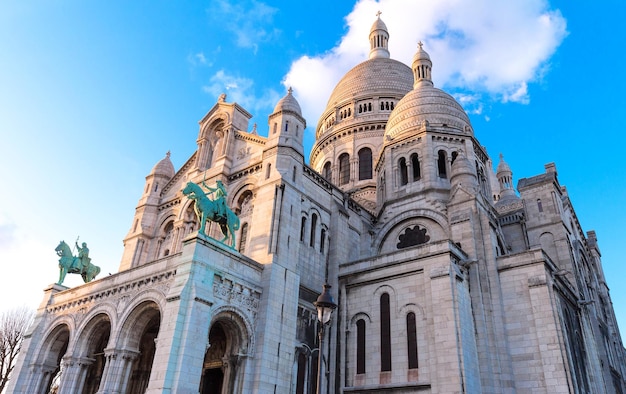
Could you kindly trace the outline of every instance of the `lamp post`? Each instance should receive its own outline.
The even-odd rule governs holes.
[[[318,313],[318,319],[320,323],[319,334],[319,347],[320,351],[318,353],[318,369],[317,394],[321,394],[322,392],[321,388],[322,382],[322,361],[323,355],[322,351],[323,347],[324,327],[330,320],[332,315],[333,310],[337,307],[330,292],[331,285],[324,283],[322,292],[314,304]]]

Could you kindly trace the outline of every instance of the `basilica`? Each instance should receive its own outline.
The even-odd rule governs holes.
[[[389,31],[379,15],[369,31],[370,57],[354,67],[337,83],[315,128],[315,142],[310,152],[304,152],[303,139],[307,123],[291,88],[268,117],[267,136],[259,135],[246,109],[222,95],[200,121],[196,151],[176,170],[168,154],[154,166],[136,192],[141,195],[130,223],[118,272],[71,289],[59,284],[49,285],[25,341],[9,387],[9,393],[280,393],[616,393],[626,393],[626,357],[601,264],[601,253],[595,232],[582,229],[565,187],[559,183],[556,164],[547,163],[543,173],[513,182],[513,172],[501,154],[496,165],[476,137],[467,113],[451,95],[434,86],[431,77],[437,66],[420,43],[410,66],[393,59],[388,49]],[[325,284],[336,307],[326,325],[319,322],[315,305]],[[203,212],[215,213],[216,220],[204,220]],[[200,201],[217,207],[211,212]]]

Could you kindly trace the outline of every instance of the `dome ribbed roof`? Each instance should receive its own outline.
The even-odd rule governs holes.
[[[460,131],[465,131],[467,126],[471,128],[469,117],[461,106],[452,96],[445,92],[428,84],[423,84],[406,94],[398,103],[390,115],[385,134],[388,140],[392,140],[406,131],[414,130],[426,122],[428,124],[432,126],[441,126],[445,125],[456,129]]]
[[[293,89],[289,88],[287,95],[280,100],[279,100],[274,109],[274,114],[283,111],[289,111],[294,112],[301,116],[302,116],[301,109],[299,104],[292,94]]]
[[[153,175],[162,175],[166,176],[171,179],[175,174],[175,170],[173,165],[170,159],[170,152],[168,151],[165,158],[159,161],[153,168],[150,174]]]
[[[403,95],[412,89],[413,85],[413,77],[411,69],[406,65],[396,60],[388,58],[373,58],[363,62],[351,69],[338,83],[332,93],[328,101],[326,110],[344,101],[353,99],[355,97],[370,97],[376,95],[398,94]]]

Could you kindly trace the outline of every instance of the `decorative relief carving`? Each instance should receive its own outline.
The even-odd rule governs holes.
[[[237,159],[242,159],[250,155],[251,149],[250,147],[244,147],[240,148],[237,154]]]
[[[232,280],[228,278],[224,278],[218,275],[215,275],[213,290],[216,297],[226,301],[233,305],[237,305],[252,312],[255,317],[258,310],[260,301],[260,292]]]
[[[165,297],[176,274],[176,269],[153,276],[142,278],[138,280],[115,286],[99,292],[86,295],[86,296],[63,303],[50,306],[47,309],[48,314],[54,314],[66,311],[74,311],[75,314],[79,314],[81,310],[87,311],[89,305],[111,299],[118,303],[128,302],[135,294],[148,288],[158,289]]]

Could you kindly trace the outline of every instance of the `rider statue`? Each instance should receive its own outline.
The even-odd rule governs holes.
[[[85,269],[88,267],[91,259],[89,257],[89,250],[85,241],[82,243],[82,247],[79,246],[77,242],[76,243],[76,247],[79,253],[78,254],[78,259],[80,259],[82,267]]]
[[[206,185],[204,181],[202,181],[203,186],[210,191],[206,195],[208,196],[214,192],[214,196],[213,200],[216,204],[216,217],[227,218],[227,207],[225,198],[227,195],[226,189],[221,180],[217,180],[217,188],[212,188]]]

